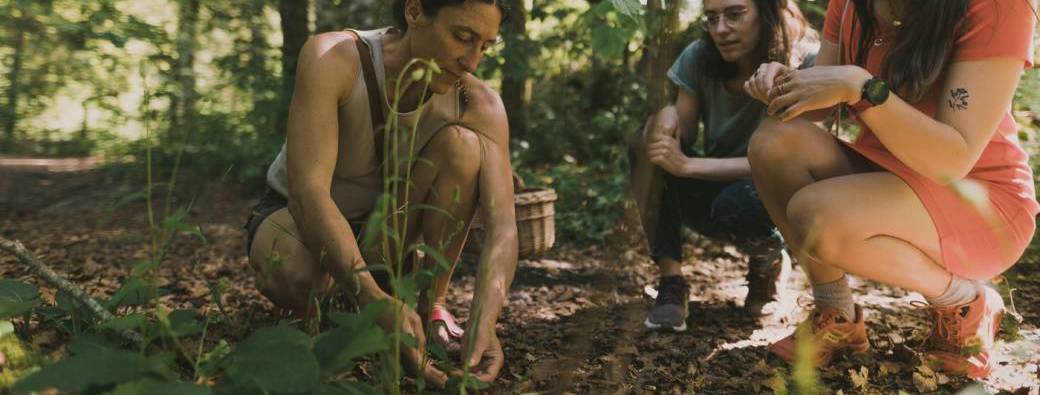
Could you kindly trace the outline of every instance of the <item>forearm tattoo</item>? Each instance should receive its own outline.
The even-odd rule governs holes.
[[[968,100],[970,96],[967,90],[963,88],[950,89],[950,97],[946,100],[950,108],[955,111],[960,110],[964,110],[968,108]]]

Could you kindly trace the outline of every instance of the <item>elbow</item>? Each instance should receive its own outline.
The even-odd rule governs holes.
[[[306,184],[294,184],[290,182],[288,190],[287,203],[290,212],[296,217],[301,219],[306,217],[305,213],[308,208],[317,207],[320,203],[316,200],[323,196],[330,199],[329,190],[310,186]]]

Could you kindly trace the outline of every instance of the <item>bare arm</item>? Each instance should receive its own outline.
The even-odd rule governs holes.
[[[518,250],[513,187],[508,145],[509,138],[507,121],[501,99],[490,89],[484,87],[471,90],[474,105],[462,121],[478,133],[481,147],[481,163],[478,184],[479,199],[482,217],[487,220],[487,230],[480,257],[472,311],[481,331],[493,331],[503,305],[506,300],[516,267]]]
[[[302,234],[304,243],[329,271],[336,281],[357,296],[363,304],[383,294],[369,272],[356,272],[365,266],[356,239],[347,221],[331,198],[330,189],[336,161],[339,136],[337,116],[337,104],[340,98],[353,87],[353,78],[359,71],[359,60],[351,39],[344,40],[341,33],[330,33],[313,37],[304,45],[300,55],[295,87],[289,111],[287,138],[287,159],[289,188],[288,207]]]
[[[684,154],[675,135],[683,136],[683,141],[692,144],[698,140],[700,115],[700,98],[681,89],[677,96],[675,105],[661,110],[650,120],[651,133],[647,134],[647,142],[648,156],[652,162],[671,174],[678,177],[723,181],[750,178],[750,166],[746,157],[724,158],[711,158],[689,157]]]
[[[839,53],[837,44],[825,40],[821,40],[820,50],[812,67],[821,66],[833,66],[839,64]],[[807,112],[801,116],[813,122],[820,122],[825,120],[833,111],[833,107]]]
[[[464,80],[470,93],[471,105],[462,121],[463,125],[477,132],[480,143],[481,161],[477,185],[481,214],[487,221],[487,231],[479,260],[475,291],[471,308],[471,317],[463,347],[465,363],[480,381],[490,382],[496,378],[504,363],[504,355],[495,328],[508,294],[516,268],[518,250],[513,188],[508,146],[509,138],[506,114],[500,98],[496,93],[470,75]]]
[[[884,104],[864,111],[860,117],[894,155],[914,170],[938,182],[947,182],[964,178],[975,165],[1000,122],[1010,108],[1014,92],[1022,73],[1022,60],[1013,58],[1003,58],[953,63],[948,69],[937,111],[933,119],[893,94]],[[857,91],[854,101],[860,97]]]
[[[1022,60],[1012,58],[996,58],[982,60],[957,62],[950,65],[942,82],[942,95],[934,118],[921,112],[894,94],[883,104],[865,110],[859,116],[891,153],[915,171],[937,182],[947,182],[965,177],[977,161],[1002,118],[1009,110],[1014,91],[1022,72]],[[831,107],[840,102],[855,103],[861,99],[860,89],[872,75],[859,66],[824,66],[792,73],[790,80],[795,87],[791,93],[774,99],[768,110],[784,122],[808,111]]]

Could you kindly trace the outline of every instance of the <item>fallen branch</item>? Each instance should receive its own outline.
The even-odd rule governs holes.
[[[117,318],[89,295],[78,287],[53,271],[48,266],[36,259],[28,249],[20,242],[0,238],[0,250],[4,250],[13,255],[29,268],[32,272],[62,292],[66,293],[85,306],[92,316],[102,322],[104,322]],[[135,343],[140,343],[142,339],[138,333],[128,330],[121,333],[124,338]]]

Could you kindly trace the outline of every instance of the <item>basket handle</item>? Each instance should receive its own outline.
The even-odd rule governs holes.
[[[518,193],[518,191],[521,191],[527,188],[523,180],[516,172],[512,172],[512,177],[514,189],[514,193]]]

